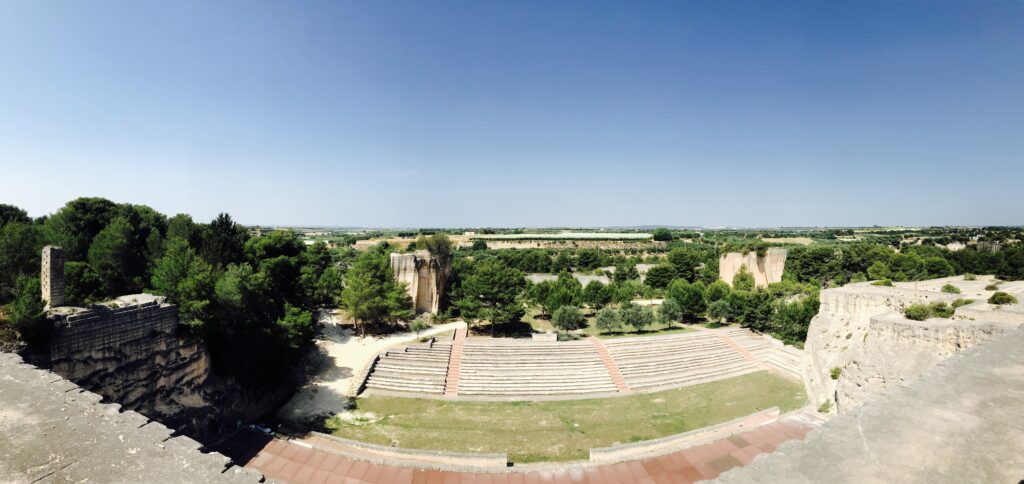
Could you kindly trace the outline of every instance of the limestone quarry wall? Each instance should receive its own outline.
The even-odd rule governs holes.
[[[177,306],[164,303],[164,297],[140,294],[121,297],[104,305],[87,308],[64,307],[52,309],[48,314],[54,323],[47,360],[38,363],[109,401],[120,403],[123,408],[136,411],[177,430],[200,438],[215,437],[223,428],[233,428],[237,421],[249,422],[259,418],[290,395],[291,386],[283,385],[273,390],[256,391],[244,389],[232,380],[213,374],[209,352],[200,337],[180,329]]]
[[[52,313],[54,328],[50,344],[49,365],[53,371],[89,390],[121,404],[124,408],[138,411],[176,428],[199,428],[211,414],[207,385],[210,372],[209,356],[199,337],[179,332],[177,308],[153,296],[139,295],[120,298],[112,307],[68,308]]]
[[[820,312],[811,321],[805,346],[808,356],[803,370],[809,398],[816,406],[828,400],[838,413],[847,413],[886,389],[914,379],[949,356],[999,336],[1024,323],[1024,317],[1013,317],[1014,307],[995,309],[982,301],[991,293],[979,289],[986,281],[969,282],[957,277],[920,284],[904,283],[897,287],[872,286],[868,283],[859,283],[822,291]],[[980,302],[959,308],[953,318],[934,318],[919,322],[906,319],[902,313],[910,304],[943,301],[949,303],[960,297],[972,297]],[[946,294],[934,289],[947,282],[963,287],[964,294]],[[830,374],[836,367],[841,374],[834,380]]]
[[[732,252],[721,255],[719,262],[719,277],[726,282],[731,285],[734,277],[741,267],[746,267],[748,272],[753,276],[756,287],[766,287],[769,283],[781,282],[788,250],[781,248],[769,248],[763,257],[754,252],[742,253]]]
[[[445,261],[433,256],[428,251],[419,251],[411,253],[391,253],[390,258],[391,267],[397,282],[406,284],[407,291],[412,300],[416,312],[424,312],[437,313],[440,309],[440,304],[446,287],[447,279],[450,269],[450,261]]]

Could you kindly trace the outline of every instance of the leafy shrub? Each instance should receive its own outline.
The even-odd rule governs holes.
[[[876,281],[872,283],[872,285],[877,286],[881,286],[892,287],[893,285],[893,281],[889,279],[882,279]]]
[[[985,290],[994,291],[998,290],[998,285],[997,283],[993,283],[988,285],[984,287]]]
[[[974,281],[976,280],[976,276],[973,274],[972,274],[969,273],[964,275],[964,280],[967,281]]]
[[[957,287],[951,284],[946,283],[948,284],[943,285],[941,289],[943,293],[957,294],[961,293],[961,290]]]
[[[831,379],[836,380],[838,379],[842,372],[842,368],[835,367],[830,370],[830,373]]]
[[[904,315],[909,319],[919,321],[923,321],[931,317],[931,312],[926,304],[915,304],[907,307],[904,311]]]
[[[5,309],[7,319],[6,323],[0,321],[0,324],[8,324],[16,331],[21,339],[30,345],[43,347],[48,340],[52,326],[46,318],[44,312],[44,304],[41,298],[40,282],[38,277],[26,277],[19,280],[17,284],[18,288],[15,298]]]
[[[1019,301],[1015,297],[1007,293],[999,291],[994,293],[988,300],[989,304],[999,305],[1010,304],[1015,304]]]
[[[952,302],[952,308],[955,309],[972,303],[975,301],[972,299],[959,298]]]
[[[818,408],[818,412],[821,413],[829,413],[831,409],[831,403],[833,403],[829,400],[825,400]]]
[[[953,316],[953,310],[950,306],[943,302],[937,302],[931,304],[929,308],[932,313],[934,317],[948,318]]]
[[[950,306],[943,302],[937,302],[929,305],[921,304],[914,304],[907,307],[904,312],[905,316],[909,319],[919,321],[923,321],[930,318],[935,317],[947,318],[952,316],[954,311]]]

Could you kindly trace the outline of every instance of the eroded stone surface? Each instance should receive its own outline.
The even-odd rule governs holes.
[[[783,444],[775,453],[755,460],[751,465],[725,473],[718,480],[724,483],[788,482],[871,483],[910,482],[915,483],[1018,482],[1024,473],[1024,383],[1024,327],[1006,332],[993,340],[946,359],[924,373],[918,380],[903,386],[896,386],[848,414],[836,417],[810,433],[804,442]]]
[[[18,355],[0,352],[0,457],[0,482],[199,482],[258,482],[262,477],[259,473],[231,465],[224,455],[200,452],[198,443],[186,437],[172,436],[172,430],[131,411],[120,411],[120,405],[100,403],[101,396],[87,391],[53,373],[24,364]]]
[[[810,400],[817,405],[829,400],[838,413],[849,412],[891,386],[915,379],[922,373],[948,357],[998,336],[1024,323],[1024,315],[1020,305],[992,306],[985,302],[993,292],[983,289],[994,280],[980,275],[976,281],[965,281],[961,276],[918,282],[896,283],[895,287],[874,286],[869,283],[858,283],[821,291],[821,309],[810,324],[805,348],[809,356],[803,370]],[[958,308],[952,318],[934,318],[919,322],[906,319],[903,315],[904,309],[911,304],[940,302],[951,303],[958,298],[973,299],[974,303]],[[1024,281],[1002,283],[999,289],[1018,294],[1024,292]],[[951,283],[962,291],[958,294],[942,293],[941,286]],[[831,378],[834,370],[839,373],[838,378]]]

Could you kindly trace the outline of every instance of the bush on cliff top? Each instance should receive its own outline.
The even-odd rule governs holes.
[[[952,308],[956,309],[957,308],[973,303],[975,301],[972,299],[959,298],[952,302]]]
[[[1013,296],[1007,293],[999,291],[993,294],[988,300],[989,304],[999,305],[1010,304],[1015,304],[1019,301]]]
[[[948,318],[952,316],[954,311],[950,306],[943,302],[936,302],[929,305],[921,304],[914,304],[909,306],[905,309],[904,314],[908,319],[919,321],[923,321],[932,317]]]
[[[957,287],[951,284],[947,283],[941,287],[941,291],[944,293],[957,294],[961,293],[961,290]]]

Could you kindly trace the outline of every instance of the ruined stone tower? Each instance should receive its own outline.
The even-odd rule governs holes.
[[[57,246],[47,245],[42,249],[41,260],[41,268],[40,279],[42,299],[47,302],[47,307],[56,307],[64,304],[64,252],[62,248]]]

